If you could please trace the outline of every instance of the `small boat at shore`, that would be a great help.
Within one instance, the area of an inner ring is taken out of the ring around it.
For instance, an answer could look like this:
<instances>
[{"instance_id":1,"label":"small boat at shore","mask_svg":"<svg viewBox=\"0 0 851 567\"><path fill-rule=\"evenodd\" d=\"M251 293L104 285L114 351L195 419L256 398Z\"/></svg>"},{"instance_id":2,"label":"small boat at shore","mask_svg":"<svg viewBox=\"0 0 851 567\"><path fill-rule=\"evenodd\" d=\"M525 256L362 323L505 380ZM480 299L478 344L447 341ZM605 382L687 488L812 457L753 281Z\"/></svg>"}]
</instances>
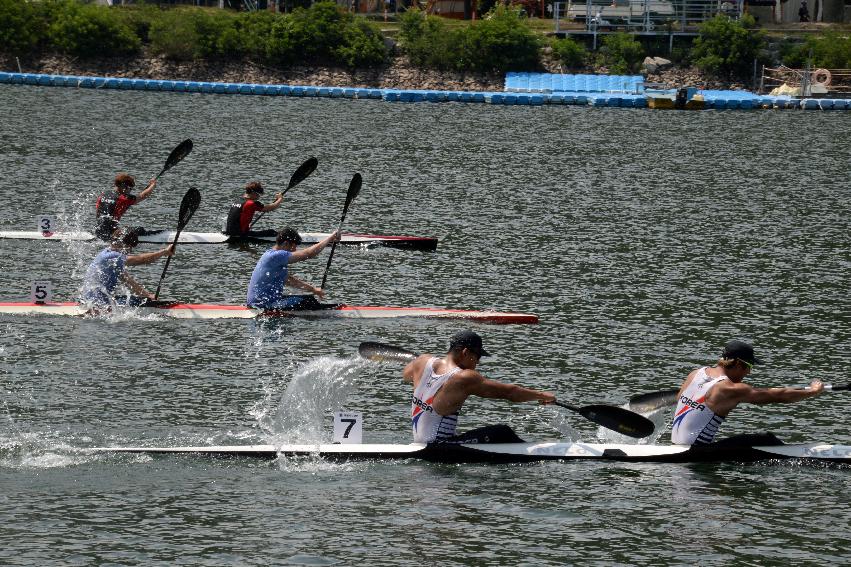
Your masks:
<instances>
[{"instance_id":1,"label":"small boat at shore","mask_svg":"<svg viewBox=\"0 0 851 567\"><path fill-rule=\"evenodd\" d=\"M645 91L648 107L654 109L702 110L705 108L705 101L703 96L697 92L697 89L689 87L676 90L662 91Z\"/></svg>"},{"instance_id":2,"label":"small boat at shore","mask_svg":"<svg viewBox=\"0 0 851 567\"><path fill-rule=\"evenodd\" d=\"M434 237L348 233L343 233L339 244L362 246L382 246L400 249L424 251L435 251L439 240ZM215 244L249 242L275 242L275 236L258 235L234 236L218 232L190 232L184 231L180 233L178 243L185 244ZM85 231L62 231L50 232L28 231L0 231L0 239L48 240L57 241L95 241L95 234ZM176 232L171 230L149 231L139 237L139 243L164 244L173 242ZM326 238L331 233L313 232L302 232L301 236L305 245L313 244Z\"/></svg>"},{"instance_id":3,"label":"small boat at shore","mask_svg":"<svg viewBox=\"0 0 851 567\"><path fill-rule=\"evenodd\" d=\"M715 448L711 447L699 448L677 445L650 445L561 442L525 443L463 444L438 443L432 444L339 444L269 445L158 447L99 447L88 450L99 453L124 453L154 455L190 455L212 457L239 457L269 459L284 457L317 457L333 461L417 459L443 463L507 463L564 460L582 460L666 463L710 462L714 463L789 460L809 462L851 463L851 446L817 443Z\"/></svg>"},{"instance_id":4,"label":"small boat at shore","mask_svg":"<svg viewBox=\"0 0 851 567\"><path fill-rule=\"evenodd\" d=\"M185 319L248 319L271 318L336 319L376 319L397 318L454 319L493 324L535 324L539 322L538 316L534 314L421 307L357 306L342 304L315 304L315 308L284 310L280 309L258 309L242 305L222 304L187 304L171 302L157 302L153 304L134 307L118 307L143 315L158 315L166 317ZM0 302L0 314L29 316L36 315L69 316L84 316L89 314L86 307L74 302L55 302L41 303L19 302Z\"/></svg>"}]
</instances>

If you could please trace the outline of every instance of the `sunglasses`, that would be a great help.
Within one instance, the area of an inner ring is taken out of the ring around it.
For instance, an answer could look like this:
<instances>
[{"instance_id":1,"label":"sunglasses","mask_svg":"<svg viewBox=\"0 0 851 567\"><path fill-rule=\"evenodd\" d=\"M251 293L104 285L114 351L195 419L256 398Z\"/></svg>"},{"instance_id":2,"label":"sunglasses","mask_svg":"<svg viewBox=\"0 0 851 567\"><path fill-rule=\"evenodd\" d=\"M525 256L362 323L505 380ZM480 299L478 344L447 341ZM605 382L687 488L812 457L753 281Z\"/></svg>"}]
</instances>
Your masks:
<instances>
[{"instance_id":1,"label":"sunglasses","mask_svg":"<svg viewBox=\"0 0 851 567\"><path fill-rule=\"evenodd\" d=\"M740 359L736 359L748 367L749 371L753 371L754 365L751 363L739 358Z\"/></svg>"}]
</instances>

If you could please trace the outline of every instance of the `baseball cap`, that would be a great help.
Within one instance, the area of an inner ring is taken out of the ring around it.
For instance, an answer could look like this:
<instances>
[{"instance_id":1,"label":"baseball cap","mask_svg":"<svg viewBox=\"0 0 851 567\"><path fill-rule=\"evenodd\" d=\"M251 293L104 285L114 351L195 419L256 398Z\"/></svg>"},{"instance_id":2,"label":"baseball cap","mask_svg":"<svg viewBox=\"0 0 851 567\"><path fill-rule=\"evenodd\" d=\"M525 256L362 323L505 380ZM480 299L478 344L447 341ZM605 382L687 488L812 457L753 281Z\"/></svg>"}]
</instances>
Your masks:
<instances>
[{"instance_id":1,"label":"baseball cap","mask_svg":"<svg viewBox=\"0 0 851 567\"><path fill-rule=\"evenodd\" d=\"M483 347L481 338L477 333L467 330L456 333L450 340L450 350L457 348L467 348L481 357L491 355Z\"/></svg>"},{"instance_id":2,"label":"baseball cap","mask_svg":"<svg viewBox=\"0 0 851 567\"><path fill-rule=\"evenodd\" d=\"M743 341L735 340L730 340L725 346L722 356L725 359L739 359L752 364L757 364L762 362L755 357L753 347L749 344Z\"/></svg>"}]
</instances>

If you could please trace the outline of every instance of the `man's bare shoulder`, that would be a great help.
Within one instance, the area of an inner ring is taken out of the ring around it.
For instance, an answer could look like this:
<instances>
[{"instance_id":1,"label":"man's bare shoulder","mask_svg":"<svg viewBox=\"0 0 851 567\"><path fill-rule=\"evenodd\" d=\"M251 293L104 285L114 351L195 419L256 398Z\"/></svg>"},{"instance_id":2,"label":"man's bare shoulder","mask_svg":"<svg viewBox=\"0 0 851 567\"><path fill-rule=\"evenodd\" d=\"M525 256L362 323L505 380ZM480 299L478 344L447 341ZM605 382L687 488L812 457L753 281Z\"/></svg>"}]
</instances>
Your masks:
<instances>
[{"instance_id":1,"label":"man's bare shoulder","mask_svg":"<svg viewBox=\"0 0 851 567\"><path fill-rule=\"evenodd\" d=\"M452 378L452 382L459 386L468 387L476 386L487 379L482 374L475 370L471 369L460 369Z\"/></svg>"}]
</instances>

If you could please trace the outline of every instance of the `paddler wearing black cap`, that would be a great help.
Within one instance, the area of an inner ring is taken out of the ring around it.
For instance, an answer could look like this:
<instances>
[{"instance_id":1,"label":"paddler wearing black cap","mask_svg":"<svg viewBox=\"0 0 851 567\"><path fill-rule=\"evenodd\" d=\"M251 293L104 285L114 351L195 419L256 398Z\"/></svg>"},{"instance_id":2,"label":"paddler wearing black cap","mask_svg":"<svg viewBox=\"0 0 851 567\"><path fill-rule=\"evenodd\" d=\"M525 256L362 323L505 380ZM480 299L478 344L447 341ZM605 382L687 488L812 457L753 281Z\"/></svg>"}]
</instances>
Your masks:
<instances>
[{"instance_id":1,"label":"paddler wearing black cap","mask_svg":"<svg viewBox=\"0 0 851 567\"><path fill-rule=\"evenodd\" d=\"M732 340L726 344L721 356L714 367L701 367L691 372L681 386L672 424L671 440L675 444L698 446L711 444L715 446L774 445L783 443L771 433L739 435L713 442L721 425L729 413L741 403L761 405L775 403L792 403L819 395L825 389L821 381L813 380L807 389L785 388L755 388L742 382L760 361L755 357L753 348L749 343L738 340Z\"/></svg>"},{"instance_id":2,"label":"paddler wearing black cap","mask_svg":"<svg viewBox=\"0 0 851 567\"><path fill-rule=\"evenodd\" d=\"M448 353L442 358L429 354L422 354L406 365L403 371L403 379L413 385L412 408L412 430L415 442L498 443L523 441L506 425L497 425L474 429L462 434L456 432L458 414L468 397L473 396L502 399L514 402L538 401L543 404L552 403L557 399L554 394L496 381L487 378L476 370L481 357L490 355L483 347L481 336L471 331L460 331L451 338Z\"/></svg>"},{"instance_id":3,"label":"paddler wearing black cap","mask_svg":"<svg viewBox=\"0 0 851 567\"><path fill-rule=\"evenodd\" d=\"M225 234L236 236L276 236L277 230L250 231L253 216L257 213L274 211L283 203L283 193L279 192L275 195L275 199L270 205L265 205L259 200L264 191L260 181L252 181L245 185L242 201L231 205L226 221Z\"/></svg>"}]
</instances>

